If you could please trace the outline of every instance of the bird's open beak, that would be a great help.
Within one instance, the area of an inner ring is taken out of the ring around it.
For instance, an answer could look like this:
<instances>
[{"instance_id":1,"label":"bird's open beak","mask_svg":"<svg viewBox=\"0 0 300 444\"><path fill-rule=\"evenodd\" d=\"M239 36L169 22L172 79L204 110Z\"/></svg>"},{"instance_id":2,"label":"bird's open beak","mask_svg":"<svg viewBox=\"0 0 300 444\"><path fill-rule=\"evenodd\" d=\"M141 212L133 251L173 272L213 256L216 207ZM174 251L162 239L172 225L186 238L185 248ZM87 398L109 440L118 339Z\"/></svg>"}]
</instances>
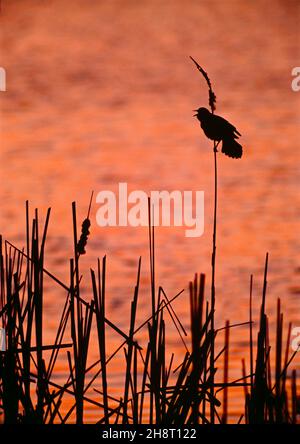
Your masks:
<instances>
[{"instance_id":1,"label":"bird's open beak","mask_svg":"<svg viewBox=\"0 0 300 444\"><path fill-rule=\"evenodd\" d=\"M192 116L194 117L198 116L197 115L198 110L192 110L192 111L197 113Z\"/></svg>"}]
</instances>

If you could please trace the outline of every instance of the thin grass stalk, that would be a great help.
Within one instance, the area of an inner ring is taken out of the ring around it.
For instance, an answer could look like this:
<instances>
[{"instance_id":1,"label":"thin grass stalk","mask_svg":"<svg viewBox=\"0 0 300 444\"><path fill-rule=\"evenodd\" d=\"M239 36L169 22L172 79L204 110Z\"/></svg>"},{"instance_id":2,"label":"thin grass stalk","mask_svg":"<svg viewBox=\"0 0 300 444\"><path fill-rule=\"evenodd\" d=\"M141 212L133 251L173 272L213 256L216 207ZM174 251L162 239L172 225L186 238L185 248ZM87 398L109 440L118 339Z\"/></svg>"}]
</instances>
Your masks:
<instances>
[{"instance_id":1,"label":"thin grass stalk","mask_svg":"<svg viewBox=\"0 0 300 444\"><path fill-rule=\"evenodd\" d=\"M13 285L12 278L13 280L11 264L12 265L11 258L7 257L6 264L6 279L7 277L6 290L7 300L9 304L7 308L6 315L7 343L7 351L0 353L1 375L3 389L2 394L2 402L4 413L4 423L9 424L16 424L18 421L18 406L19 402L18 389L18 375L16 370L15 337L15 317L13 301Z\"/></svg>"},{"instance_id":2,"label":"thin grass stalk","mask_svg":"<svg viewBox=\"0 0 300 444\"><path fill-rule=\"evenodd\" d=\"M262 300L260 314L260 323L257 342L257 351L255 375L253 390L251 392L251 398L249 404L249 423L264 423L265 417L265 400L267 388L266 373L266 363L265 359L266 355L266 327L267 321L265 311L265 307L267 283L268 257L268 253L266 257L264 274L263 289Z\"/></svg>"},{"instance_id":3,"label":"thin grass stalk","mask_svg":"<svg viewBox=\"0 0 300 444\"><path fill-rule=\"evenodd\" d=\"M266 357L266 380L268 388L271 389L272 385L272 379L271 360L271 348L269 334L269 324L267 316L266 318L266 339L265 343ZM269 349L269 353L267 352Z\"/></svg>"},{"instance_id":4,"label":"thin grass stalk","mask_svg":"<svg viewBox=\"0 0 300 444\"><path fill-rule=\"evenodd\" d=\"M289 350L291 338L292 325L291 321L288 326L288 332L286 342L285 356L284 361L284 365L282 377L282 391L285 391L286 387L287 371L287 366L289 354Z\"/></svg>"},{"instance_id":5,"label":"thin grass stalk","mask_svg":"<svg viewBox=\"0 0 300 444\"><path fill-rule=\"evenodd\" d=\"M155 397L155 391L156 373L156 340L157 334L156 319L155 288L155 268L154 243L154 228L152 225L151 199L148 198L148 219L149 241L150 268L151 290L151 310L152 315L151 320L151 325L149 325L150 352L150 368L151 382L153 389L150 393L150 403L149 420L149 424L153 424L154 418L154 405L157 404Z\"/></svg>"},{"instance_id":6,"label":"thin grass stalk","mask_svg":"<svg viewBox=\"0 0 300 444\"><path fill-rule=\"evenodd\" d=\"M202 417L205 418L206 416L206 398L204 397L202 405ZM205 384L207 380L207 369L205 365L203 373L203 383ZM207 320L209 316L209 308L208 301L206 302L205 319ZM208 333L207 327L205 330L205 336L204 340L206 341Z\"/></svg>"},{"instance_id":7,"label":"thin grass stalk","mask_svg":"<svg viewBox=\"0 0 300 444\"><path fill-rule=\"evenodd\" d=\"M296 370L293 370L292 373L291 392L291 401L292 407L291 405L292 415L292 424L297 424L297 408L298 404L297 389L297 375Z\"/></svg>"},{"instance_id":8,"label":"thin grass stalk","mask_svg":"<svg viewBox=\"0 0 300 444\"><path fill-rule=\"evenodd\" d=\"M253 321L252 314L253 294L253 276L251 273L250 280L250 287L249 308L249 336L250 356L250 365L251 385L251 390L253 390L254 380L254 374L253 353Z\"/></svg>"},{"instance_id":9,"label":"thin grass stalk","mask_svg":"<svg viewBox=\"0 0 300 444\"><path fill-rule=\"evenodd\" d=\"M138 424L139 400L139 396L137 387L138 373L138 357L137 353L138 353L137 347L134 347L133 366L133 379L132 398L133 406L132 408L133 424Z\"/></svg>"},{"instance_id":10,"label":"thin grass stalk","mask_svg":"<svg viewBox=\"0 0 300 444\"><path fill-rule=\"evenodd\" d=\"M151 351L150 347L150 343L148 343L145 360L142 359L144 365L143 369L143 373L141 389L140 401L139 418L139 423L141 424L143 420L143 412L145 393L147 377L150 379L148 374L149 360ZM139 352L142 358L142 354L140 350L139 349Z\"/></svg>"},{"instance_id":11,"label":"thin grass stalk","mask_svg":"<svg viewBox=\"0 0 300 444\"><path fill-rule=\"evenodd\" d=\"M104 423L109 424L108 394L107 381L106 354L106 344L105 321L105 292L106 284L105 286L106 274L106 256L102 260L102 274L101 271L100 262L98 258L98 290L96 284L95 274L92 269L91 272L94 298L96 313L96 318L98 337L98 342L100 359L102 372L101 371L102 381L103 398L104 412Z\"/></svg>"},{"instance_id":12,"label":"thin grass stalk","mask_svg":"<svg viewBox=\"0 0 300 444\"><path fill-rule=\"evenodd\" d=\"M128 345L128 349L126 363L126 372L124 390L124 397L123 418L123 424L128 424L128 419L127 410L128 406L129 390L131 371L133 350L133 339L135 327L136 312L137 306L139 287L140 280L141 262L141 257L139 260L137 278L137 282L135 288L134 297L131 306L131 313L129 335L130 341Z\"/></svg>"},{"instance_id":13,"label":"thin grass stalk","mask_svg":"<svg viewBox=\"0 0 300 444\"><path fill-rule=\"evenodd\" d=\"M32 406L30 401L31 395L30 382L30 378L29 376L31 368L30 355L29 349L30 349L32 329L32 311L31 307L32 293L32 263L29 259L30 255L30 234L29 211L29 203L30 202L26 201L26 239L27 261L27 303L28 311L27 322L26 337L24 346L23 359L24 372L25 376L23 383L25 392L24 397L24 412L26 417L30 418L32 411Z\"/></svg>"},{"instance_id":14,"label":"thin grass stalk","mask_svg":"<svg viewBox=\"0 0 300 444\"><path fill-rule=\"evenodd\" d=\"M228 381L229 359L229 334L230 330L229 325L229 320L226 321L225 329L224 350L225 348L224 357L224 372L223 376L224 386L225 386L223 392L223 409L222 418L221 422L224 424L227 424L228 416Z\"/></svg>"},{"instance_id":15,"label":"thin grass stalk","mask_svg":"<svg viewBox=\"0 0 300 444\"><path fill-rule=\"evenodd\" d=\"M157 357L159 369L159 382L158 380L159 387L163 389L160 394L159 417L159 423L163 423L165 415L166 410L166 406L165 391L164 392L165 384L165 373L166 369L165 364L165 330L164 311L162 310L161 312L159 325L158 348L158 353Z\"/></svg>"},{"instance_id":16,"label":"thin grass stalk","mask_svg":"<svg viewBox=\"0 0 300 444\"><path fill-rule=\"evenodd\" d=\"M244 358L242 360L242 376L243 380L246 380L246 362ZM248 399L249 393L248 386L245 384L243 388L244 390L245 401L246 400ZM250 375L250 379L252 376L253 375ZM250 383L251 385L252 388L252 383Z\"/></svg>"},{"instance_id":17,"label":"thin grass stalk","mask_svg":"<svg viewBox=\"0 0 300 444\"><path fill-rule=\"evenodd\" d=\"M281 370L282 354L282 331L283 323L282 314L280 310L280 300L278 297L277 304L277 311L276 334L276 353L275 376L275 394L276 400L275 404L276 418L276 423L282 423L283 418L282 417L282 401L281 380L281 376L282 368Z\"/></svg>"},{"instance_id":18,"label":"thin grass stalk","mask_svg":"<svg viewBox=\"0 0 300 444\"><path fill-rule=\"evenodd\" d=\"M212 264L211 287L211 310L212 314L211 321L211 329L213 333L215 328L214 324L215 302L215 278L216 256L216 246L217 224L217 192L218 188L217 159L217 144L214 140L214 199L213 234ZM214 338L214 334L211 335L212 339L210 357L210 363L212 375L214 375ZM210 408L210 420L211 424L215 424L215 417L214 419L215 411L214 407L211 403ZM212 384L210 389L210 393L212 398L214 397L214 376L212 376Z\"/></svg>"},{"instance_id":19,"label":"thin grass stalk","mask_svg":"<svg viewBox=\"0 0 300 444\"><path fill-rule=\"evenodd\" d=\"M203 336L202 316L203 310L204 294L205 276L201 273L199 280L199 287L198 284L198 277L196 273L193 283L190 283L190 297L191 319L192 347L192 363L193 369L191 375L191 381L194 386L192 389L193 396L192 407L192 423L197 424L199 417L199 402L198 389L200 376L203 369L202 365L205 359L202 353L201 340Z\"/></svg>"}]
</instances>

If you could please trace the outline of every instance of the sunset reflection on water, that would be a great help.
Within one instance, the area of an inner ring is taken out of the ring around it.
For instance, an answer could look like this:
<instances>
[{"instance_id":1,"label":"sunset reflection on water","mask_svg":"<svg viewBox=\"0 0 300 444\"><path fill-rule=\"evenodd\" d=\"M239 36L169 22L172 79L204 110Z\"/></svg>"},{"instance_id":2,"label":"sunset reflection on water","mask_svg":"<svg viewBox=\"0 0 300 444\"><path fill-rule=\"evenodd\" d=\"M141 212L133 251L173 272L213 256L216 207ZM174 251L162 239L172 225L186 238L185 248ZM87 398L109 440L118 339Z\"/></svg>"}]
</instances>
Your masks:
<instances>
[{"instance_id":1,"label":"sunset reflection on water","mask_svg":"<svg viewBox=\"0 0 300 444\"><path fill-rule=\"evenodd\" d=\"M291 90L291 69L299 63L299 46L300 5L298 1L267 1L245 2L241 0L211 1L126 1L94 2L55 0L50 2L18 1L2 1L1 36L2 40L1 63L7 71L7 92L1 93L1 148L0 233L21 248L24 244L25 215L24 208L27 199L45 215L48 206L53 207L47 247L48 255L46 267L64 281L68 280L68 258L72 256L71 201L77 200L79 222L85 218L91 191L109 190L116 191L120 182L127 182L129 190L180 190L205 191L205 233L199 238L185 238L185 227L156 228L156 279L170 297L185 288L174 307L186 327L189 323L188 283L196 271L207 273L207 296L209 296L213 203L213 159L211 144L204 136L191 110L207 104L207 87L187 56L192 55L208 70L217 96L217 112L232 121L242 134L244 157L238 161L219 155L219 204L218 211L216 323L222 327L228 318L232 324L248 321L249 279L254 274L254 300L256 321L261 293L265 252L271 253L267 304L270 316L270 329L274 328L277 298L281 297L285 321L300 326L299 189L299 116L300 94ZM138 257L142 255L142 275L138 322L149 316L150 305L148 241L147 229L131 227L101 228L96 225L95 216L98 206L93 200L91 236L81 266L86 297L90 298L89 268L96 265L96 259L106 254L108 263L107 302L108 316L124 330L128 329L129 309L136 277ZM241 358L248 358L248 328L240 327L231 331L230 380L241 377ZM51 282L46 283L46 337L52 338L65 296ZM117 393L122 376L123 356L114 362L110 387ZM231 415L235 420L243 410L243 399L231 392ZM170 328L170 345L181 356L184 351L175 331ZM113 350L119 339L112 336L109 344ZM300 359L297 355L293 366L300 369ZM97 345L90 358L97 359ZM93 411L88 411L87 418L94 420ZM60 363L63 378L64 362Z\"/></svg>"}]
</instances>

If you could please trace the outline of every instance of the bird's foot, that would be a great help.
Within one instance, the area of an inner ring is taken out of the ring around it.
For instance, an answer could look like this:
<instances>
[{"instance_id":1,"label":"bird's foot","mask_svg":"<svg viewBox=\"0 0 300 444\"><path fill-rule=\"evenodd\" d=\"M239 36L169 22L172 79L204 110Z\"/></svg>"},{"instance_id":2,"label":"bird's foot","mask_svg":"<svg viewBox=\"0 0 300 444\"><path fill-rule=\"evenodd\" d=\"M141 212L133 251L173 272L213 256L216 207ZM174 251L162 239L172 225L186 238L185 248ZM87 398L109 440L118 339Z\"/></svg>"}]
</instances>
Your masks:
<instances>
[{"instance_id":1,"label":"bird's foot","mask_svg":"<svg viewBox=\"0 0 300 444\"><path fill-rule=\"evenodd\" d=\"M218 152L218 149L217 149L219 145L220 141L216 142L215 140L214 145L214 152Z\"/></svg>"}]
</instances>

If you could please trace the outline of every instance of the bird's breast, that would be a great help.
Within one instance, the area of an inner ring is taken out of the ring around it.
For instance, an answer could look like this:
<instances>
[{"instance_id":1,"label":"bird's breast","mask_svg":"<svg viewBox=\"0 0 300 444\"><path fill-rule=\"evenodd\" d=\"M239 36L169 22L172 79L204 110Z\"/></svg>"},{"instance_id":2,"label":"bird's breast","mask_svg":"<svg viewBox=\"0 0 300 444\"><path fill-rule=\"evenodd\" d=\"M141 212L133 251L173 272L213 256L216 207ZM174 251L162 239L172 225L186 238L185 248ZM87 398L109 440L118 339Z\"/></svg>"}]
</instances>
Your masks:
<instances>
[{"instance_id":1,"label":"bird's breast","mask_svg":"<svg viewBox=\"0 0 300 444\"><path fill-rule=\"evenodd\" d=\"M203 130L205 134L209 139L218 141L222 140L223 136L216 126L211 123L212 122L201 122L201 127Z\"/></svg>"}]
</instances>

